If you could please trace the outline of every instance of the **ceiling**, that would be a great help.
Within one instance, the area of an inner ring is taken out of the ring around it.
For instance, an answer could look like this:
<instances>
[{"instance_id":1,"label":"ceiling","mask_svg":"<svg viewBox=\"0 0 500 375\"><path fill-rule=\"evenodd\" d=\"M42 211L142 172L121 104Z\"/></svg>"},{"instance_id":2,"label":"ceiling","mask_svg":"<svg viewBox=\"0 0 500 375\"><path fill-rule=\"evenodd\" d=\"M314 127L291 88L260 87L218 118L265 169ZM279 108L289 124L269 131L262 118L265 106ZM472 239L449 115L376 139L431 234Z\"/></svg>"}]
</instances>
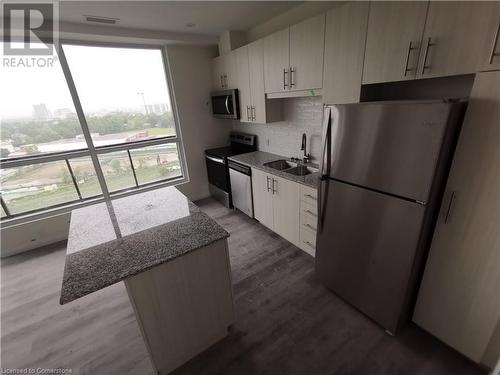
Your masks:
<instances>
[{"instance_id":1,"label":"ceiling","mask_svg":"<svg viewBox=\"0 0 500 375\"><path fill-rule=\"evenodd\" d=\"M247 30L272 18L302 3L298 1L60 1L60 21L65 22L114 27L187 33L192 33L200 35L217 36L226 30ZM115 25L108 25L86 22L84 15L114 18L119 19ZM188 28L187 24L196 24Z\"/></svg>"}]
</instances>

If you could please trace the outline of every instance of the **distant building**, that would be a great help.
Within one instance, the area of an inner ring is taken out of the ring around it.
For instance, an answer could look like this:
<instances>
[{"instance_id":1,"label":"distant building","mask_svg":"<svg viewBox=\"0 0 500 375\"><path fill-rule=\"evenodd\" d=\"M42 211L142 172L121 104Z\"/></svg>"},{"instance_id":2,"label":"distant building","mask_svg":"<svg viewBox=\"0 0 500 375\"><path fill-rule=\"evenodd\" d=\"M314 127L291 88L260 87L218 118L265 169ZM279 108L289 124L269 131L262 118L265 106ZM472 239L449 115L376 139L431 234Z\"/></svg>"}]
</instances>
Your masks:
<instances>
[{"instance_id":1,"label":"distant building","mask_svg":"<svg viewBox=\"0 0 500 375\"><path fill-rule=\"evenodd\" d=\"M60 119L64 119L74 117L76 114L69 108L59 108L54 111L54 117Z\"/></svg>"},{"instance_id":2,"label":"distant building","mask_svg":"<svg viewBox=\"0 0 500 375\"><path fill-rule=\"evenodd\" d=\"M33 118L36 120L47 120L51 118L51 116L46 104L42 103L38 104L33 105Z\"/></svg>"},{"instance_id":3,"label":"distant building","mask_svg":"<svg viewBox=\"0 0 500 375\"><path fill-rule=\"evenodd\" d=\"M151 113L157 114L161 114L165 113L169 111L169 105L165 103L156 103L154 104L150 104L146 106L147 112L149 114L153 114Z\"/></svg>"}]
</instances>

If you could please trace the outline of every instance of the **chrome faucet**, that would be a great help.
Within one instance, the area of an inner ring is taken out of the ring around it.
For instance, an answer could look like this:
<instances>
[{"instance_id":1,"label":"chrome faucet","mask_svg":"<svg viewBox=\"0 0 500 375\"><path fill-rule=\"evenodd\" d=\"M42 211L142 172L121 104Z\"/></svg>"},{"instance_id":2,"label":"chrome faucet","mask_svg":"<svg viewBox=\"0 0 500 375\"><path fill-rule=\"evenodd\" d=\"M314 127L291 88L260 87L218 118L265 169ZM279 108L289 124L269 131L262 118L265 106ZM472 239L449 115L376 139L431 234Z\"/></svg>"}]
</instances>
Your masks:
<instances>
[{"instance_id":1,"label":"chrome faucet","mask_svg":"<svg viewBox=\"0 0 500 375\"><path fill-rule=\"evenodd\" d=\"M310 154L307 153L306 138L306 133L303 133L302 136L301 146L301 150L304 151L303 156L303 162L305 163L309 162L311 158Z\"/></svg>"}]
</instances>

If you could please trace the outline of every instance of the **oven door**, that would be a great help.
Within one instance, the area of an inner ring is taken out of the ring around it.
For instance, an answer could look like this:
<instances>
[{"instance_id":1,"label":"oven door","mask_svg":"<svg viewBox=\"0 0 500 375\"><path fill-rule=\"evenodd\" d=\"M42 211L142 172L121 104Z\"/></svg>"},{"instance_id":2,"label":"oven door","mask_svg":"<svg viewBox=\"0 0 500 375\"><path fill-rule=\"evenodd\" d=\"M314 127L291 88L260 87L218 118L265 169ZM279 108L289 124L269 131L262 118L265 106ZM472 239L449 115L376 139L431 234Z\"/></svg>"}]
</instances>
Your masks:
<instances>
[{"instance_id":1,"label":"oven door","mask_svg":"<svg viewBox=\"0 0 500 375\"><path fill-rule=\"evenodd\" d=\"M229 188L227 168L226 164L224 159L220 158L210 155L205 155L207 168L208 179L210 184L215 186L225 192L229 192Z\"/></svg>"},{"instance_id":2,"label":"oven door","mask_svg":"<svg viewBox=\"0 0 500 375\"><path fill-rule=\"evenodd\" d=\"M235 119L239 119L239 112L238 103L237 90L226 90L224 91L216 92L212 94L212 108L214 117L221 118Z\"/></svg>"}]
</instances>

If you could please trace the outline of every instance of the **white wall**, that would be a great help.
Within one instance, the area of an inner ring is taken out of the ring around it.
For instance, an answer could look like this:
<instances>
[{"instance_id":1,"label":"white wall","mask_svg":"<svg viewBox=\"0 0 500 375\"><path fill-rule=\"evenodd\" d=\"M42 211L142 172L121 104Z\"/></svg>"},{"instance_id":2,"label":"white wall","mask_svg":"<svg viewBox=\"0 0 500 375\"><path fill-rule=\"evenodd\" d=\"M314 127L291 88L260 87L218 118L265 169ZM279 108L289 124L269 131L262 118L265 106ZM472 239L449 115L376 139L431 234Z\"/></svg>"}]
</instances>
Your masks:
<instances>
[{"instance_id":1,"label":"white wall","mask_svg":"<svg viewBox=\"0 0 500 375\"><path fill-rule=\"evenodd\" d=\"M70 217L69 213L63 214L31 222L29 222L1 229L0 240L1 245L0 252L1 257L5 257L67 239L69 227Z\"/></svg>"},{"instance_id":2,"label":"white wall","mask_svg":"<svg viewBox=\"0 0 500 375\"><path fill-rule=\"evenodd\" d=\"M212 116L210 99L211 85L211 60L216 54L216 48L205 47L183 46L177 45L167 47L174 93L177 105L190 181L189 183L179 186L180 190L192 200L196 200L209 196L207 175L204 154L205 149L227 145L232 121L216 119Z\"/></svg>"},{"instance_id":3,"label":"white wall","mask_svg":"<svg viewBox=\"0 0 500 375\"><path fill-rule=\"evenodd\" d=\"M241 123L237 121L233 122L233 130L254 134L258 136L258 150L273 153L287 157L299 157L304 153L300 150L302 133L306 133L307 137L307 152L312 154L313 162L318 162L321 152L322 112L322 97L306 97L304 98L291 98L283 100L285 118L284 121L267 124Z\"/></svg>"}]
</instances>

